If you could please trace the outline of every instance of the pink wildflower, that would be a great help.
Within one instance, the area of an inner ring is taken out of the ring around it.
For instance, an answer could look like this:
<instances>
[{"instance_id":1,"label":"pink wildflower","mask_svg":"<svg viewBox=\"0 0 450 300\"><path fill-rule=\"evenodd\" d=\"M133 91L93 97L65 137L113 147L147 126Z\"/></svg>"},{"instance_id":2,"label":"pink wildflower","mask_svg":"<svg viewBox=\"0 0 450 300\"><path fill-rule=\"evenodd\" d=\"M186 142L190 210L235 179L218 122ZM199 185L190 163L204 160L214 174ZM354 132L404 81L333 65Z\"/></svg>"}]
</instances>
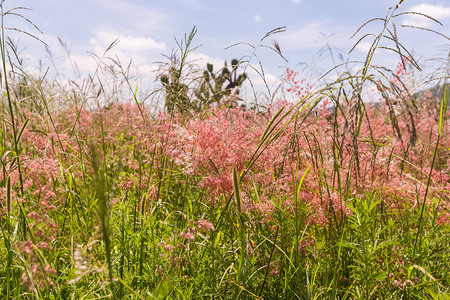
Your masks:
<instances>
[{"instance_id":1,"label":"pink wildflower","mask_svg":"<svg viewBox=\"0 0 450 300\"><path fill-rule=\"evenodd\" d=\"M33 251L33 245L32 241L29 240L24 242L19 246L21 247L19 247L21 251L27 253L27 254L31 254Z\"/></svg>"},{"instance_id":2,"label":"pink wildflower","mask_svg":"<svg viewBox=\"0 0 450 300\"><path fill-rule=\"evenodd\" d=\"M209 221L204 219L200 219L197 226L201 229L205 231L215 231L214 225L210 222Z\"/></svg>"}]
</instances>

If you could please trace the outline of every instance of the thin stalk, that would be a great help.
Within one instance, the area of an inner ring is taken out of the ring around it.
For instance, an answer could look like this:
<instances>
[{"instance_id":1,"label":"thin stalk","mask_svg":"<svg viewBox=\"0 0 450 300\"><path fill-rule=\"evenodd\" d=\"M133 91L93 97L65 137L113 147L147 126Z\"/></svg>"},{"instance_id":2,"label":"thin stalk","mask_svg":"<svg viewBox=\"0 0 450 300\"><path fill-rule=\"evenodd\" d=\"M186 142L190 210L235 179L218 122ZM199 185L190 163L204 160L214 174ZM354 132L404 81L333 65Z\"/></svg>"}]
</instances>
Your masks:
<instances>
[{"instance_id":1,"label":"thin stalk","mask_svg":"<svg viewBox=\"0 0 450 300\"><path fill-rule=\"evenodd\" d=\"M6 51L4 23L4 13L3 4L0 4L1 16L1 40L0 45L1 51L3 72L6 92L5 93L7 97L9 110L11 117L11 125L13 130L14 144L15 159L17 163L18 172L19 176L19 180L21 195L24 195L24 189L22 171L22 167L19 152L19 143L17 130L16 126L15 117L12 101L10 94L6 64ZM24 211L23 210L23 205L20 203L18 203L20 210L20 215L22 220L23 238L26 239L27 223Z\"/></svg>"},{"instance_id":2,"label":"thin stalk","mask_svg":"<svg viewBox=\"0 0 450 300\"><path fill-rule=\"evenodd\" d=\"M276 229L275 237L274 240L273 245L266 269L266 271L262 286L261 287L260 291L258 295L258 297L260 297L264 289L266 283L270 265L274 251L276 243L277 237L278 237L279 225L278 225Z\"/></svg>"},{"instance_id":3,"label":"thin stalk","mask_svg":"<svg viewBox=\"0 0 450 300\"><path fill-rule=\"evenodd\" d=\"M7 230L7 237L5 240L5 242L7 250L7 270L6 274L7 288L7 295L6 299L11 299L11 275L12 257L11 242L10 238L11 236L10 219L11 197L11 189L10 178L8 175L7 180L7 218L6 222Z\"/></svg>"},{"instance_id":4,"label":"thin stalk","mask_svg":"<svg viewBox=\"0 0 450 300\"><path fill-rule=\"evenodd\" d=\"M91 145L92 162L92 166L94 171L94 176L96 192L96 196L98 200L98 213L101 223L102 232L102 236L105 248L105 253L109 276L109 282L111 291L114 299L115 299L115 294L113 282L113 277L111 255L111 243L109 233L109 216L107 202L107 188L104 171L99 167L101 167L99 163L100 161L97 150L94 145Z\"/></svg>"},{"instance_id":5,"label":"thin stalk","mask_svg":"<svg viewBox=\"0 0 450 300\"><path fill-rule=\"evenodd\" d=\"M448 102L448 91L446 86L444 83L443 93L441 101L440 109L439 126L438 130L437 139L434 151L430 170L429 174L426 188L419 218L418 227L414 243L413 256L414 261L417 248L417 243L420 238L423 220L423 217L426 201L428 194L429 188L431 184L431 177L434 166L438 148L445 116Z\"/></svg>"},{"instance_id":6,"label":"thin stalk","mask_svg":"<svg viewBox=\"0 0 450 300\"><path fill-rule=\"evenodd\" d=\"M369 67L374 55L377 48L381 40L384 35L384 33L386 30L390 20L393 18L394 14L398 7L398 4L392 11L390 16L389 17L385 19L385 22L383 28L381 32L377 37L377 39L372 48L371 48L369 53L370 53L365 65L363 72L363 78L365 77L368 71ZM402 0L401 0L399 4L404 1Z\"/></svg>"}]
</instances>

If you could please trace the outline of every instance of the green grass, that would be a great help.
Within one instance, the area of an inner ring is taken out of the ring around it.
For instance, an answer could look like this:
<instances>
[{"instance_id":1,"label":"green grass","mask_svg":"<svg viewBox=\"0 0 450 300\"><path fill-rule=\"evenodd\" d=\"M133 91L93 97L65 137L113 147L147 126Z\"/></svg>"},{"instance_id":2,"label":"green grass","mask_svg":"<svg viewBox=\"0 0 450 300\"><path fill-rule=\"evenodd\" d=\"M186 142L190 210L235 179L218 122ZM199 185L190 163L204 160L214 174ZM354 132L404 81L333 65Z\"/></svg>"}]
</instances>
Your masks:
<instances>
[{"instance_id":1,"label":"green grass","mask_svg":"<svg viewBox=\"0 0 450 300\"><path fill-rule=\"evenodd\" d=\"M5 53L14 50L7 44L4 30L1 39L3 92L1 99L0 151L2 167L0 179L0 258L0 295L6 299L415 299L449 299L450 272L449 180L448 87L445 76L433 79L441 96L404 97L414 89L406 84L408 75L371 64L376 49L386 40L393 43L391 50L399 54L403 69L418 66L396 38L394 23L396 8L387 14L360 71L354 74L343 71L338 79L298 94L296 104L245 110L227 102L224 106L196 105L195 93L188 94L188 56L195 29L179 43L181 60L166 71L177 70L178 74L171 91L162 89L171 100L162 116L150 113L118 62L108 66L100 61L96 73L107 67L123 76L125 89L131 91L131 97L117 103L91 103L90 98L114 98L98 87L104 85L98 73L90 77L84 86L56 84L18 72L21 76L12 76L8 64L15 64ZM377 88L385 104L369 105L365 100L364 88ZM247 61L241 60L232 67L250 67L259 44ZM268 33L263 39L278 32L281 28ZM323 105L328 100L333 112Z\"/></svg>"}]
</instances>

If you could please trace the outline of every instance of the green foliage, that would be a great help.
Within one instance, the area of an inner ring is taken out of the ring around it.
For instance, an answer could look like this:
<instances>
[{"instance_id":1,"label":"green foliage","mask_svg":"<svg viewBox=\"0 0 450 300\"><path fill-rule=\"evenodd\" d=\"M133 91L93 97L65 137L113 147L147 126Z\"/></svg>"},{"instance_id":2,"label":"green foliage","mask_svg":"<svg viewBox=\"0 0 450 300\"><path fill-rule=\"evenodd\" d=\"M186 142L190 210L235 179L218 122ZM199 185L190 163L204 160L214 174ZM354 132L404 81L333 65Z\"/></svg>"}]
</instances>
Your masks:
<instances>
[{"instance_id":1,"label":"green foliage","mask_svg":"<svg viewBox=\"0 0 450 300\"><path fill-rule=\"evenodd\" d=\"M226 62L224 67L216 73L214 72L213 65L208 63L207 68L203 73L203 75L200 81L201 83L199 88L195 89L194 93L199 102L199 107L208 108L214 103L220 106L222 98L230 96L231 92L234 90L235 94L239 95L239 89L247 78L247 75L244 73L237 75L239 64L238 59L233 59L231 63L231 72L229 69ZM235 99L231 101L236 103Z\"/></svg>"},{"instance_id":2,"label":"green foliage","mask_svg":"<svg viewBox=\"0 0 450 300\"><path fill-rule=\"evenodd\" d=\"M190 34L178 43L179 53L175 53L169 57L170 62L162 66L162 71L159 77L165 97L165 109L171 113L175 110L182 113L190 111L199 111L210 108L213 104L218 105L236 103L238 99L239 89L247 78L246 73L238 74L240 63L237 59L231 60L231 70L227 64L217 72L215 72L212 64L207 63L206 70L197 70L194 65L187 60L189 55L197 48L190 48L196 33L195 26ZM235 94L234 98L228 99L228 103L221 103L222 98L231 96L233 90ZM202 75L196 76L198 72Z\"/></svg>"},{"instance_id":3,"label":"green foliage","mask_svg":"<svg viewBox=\"0 0 450 300\"><path fill-rule=\"evenodd\" d=\"M386 256L385 252L391 241L385 238L384 232L387 228L381 223L381 219L377 208L382 200L375 194L370 194L360 198L356 198L348 205L353 213L349 219L349 225L346 231L348 231L342 244L343 248L348 248L348 252L346 251L350 261L349 266L351 274L351 278L356 286L353 292L353 296L358 299L368 299L378 297L376 287L380 285L388 276L388 266L379 262Z\"/></svg>"},{"instance_id":4,"label":"green foliage","mask_svg":"<svg viewBox=\"0 0 450 300\"><path fill-rule=\"evenodd\" d=\"M188 60L189 55L197 49L197 47L190 47L197 31L198 30L194 27L188 36L186 34L183 40L177 42L180 54L175 53L169 58L170 62L164 67L168 70L165 70L161 73L160 78L165 94L165 107L167 111L171 113L176 109L180 112L185 112L189 110L192 104L189 97L189 83L188 82L191 69Z\"/></svg>"},{"instance_id":5,"label":"green foliage","mask_svg":"<svg viewBox=\"0 0 450 300\"><path fill-rule=\"evenodd\" d=\"M175 109L183 113L190 110L197 111L210 108L213 104L218 105L224 105L232 103L236 104L238 99L239 89L247 78L247 74L243 73L238 75L239 64L238 60L233 59L231 63L231 71L226 62L224 67L216 73L212 64L208 63L206 70L203 71L201 76L192 81L186 80L182 77L180 67L172 63L169 67L168 72L160 75L160 80L163 86L165 97L165 102L166 110L171 112ZM221 102L224 97L229 97L234 90L235 95L234 98L228 99L228 103ZM198 85L191 89L190 86ZM189 90L193 90L191 95Z\"/></svg>"},{"instance_id":6,"label":"green foliage","mask_svg":"<svg viewBox=\"0 0 450 300\"><path fill-rule=\"evenodd\" d=\"M187 85L181 82L181 74L180 70L175 67L177 66L171 66L168 73L161 75L160 80L163 86L165 94L165 106L167 111L172 112L176 109L183 112L187 110L191 107L191 102L188 93L189 89Z\"/></svg>"}]
</instances>

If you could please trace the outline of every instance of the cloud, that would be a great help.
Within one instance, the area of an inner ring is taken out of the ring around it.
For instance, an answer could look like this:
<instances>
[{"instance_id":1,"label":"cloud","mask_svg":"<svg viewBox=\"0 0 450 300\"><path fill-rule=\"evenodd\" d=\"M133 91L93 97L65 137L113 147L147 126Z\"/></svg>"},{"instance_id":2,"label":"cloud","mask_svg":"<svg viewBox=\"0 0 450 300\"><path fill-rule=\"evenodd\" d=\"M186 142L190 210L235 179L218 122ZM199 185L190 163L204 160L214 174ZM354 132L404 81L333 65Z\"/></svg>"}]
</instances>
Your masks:
<instances>
[{"instance_id":1,"label":"cloud","mask_svg":"<svg viewBox=\"0 0 450 300\"><path fill-rule=\"evenodd\" d=\"M97 61L92 56L87 54L83 55L79 54L75 54L70 56L72 61L76 66L78 70L79 71L83 74L90 73L92 74L95 70L97 66ZM71 63L67 60L66 62L67 66L67 68L70 68L69 64Z\"/></svg>"},{"instance_id":2,"label":"cloud","mask_svg":"<svg viewBox=\"0 0 450 300\"><path fill-rule=\"evenodd\" d=\"M44 63L55 67L58 74L71 77L75 74L75 70L79 71L82 78L88 74L92 74L96 71L99 59L106 55L102 60L103 63L111 64L112 60L119 61L125 69L131 60L131 71L132 75L139 75L146 79L152 79L154 76L154 71L158 69L158 65L153 62L161 59L161 53L167 49L166 43L157 40L151 37L134 35L129 35L111 30L106 29L92 30L88 44L77 44L73 49L69 43L66 50L61 44L56 36L46 35L45 41L49 44L52 54L52 60L48 59L49 55L34 55L37 57L44 57ZM119 42L105 54L105 52L108 48L117 38ZM38 64L35 60L31 64ZM150 82L153 80L146 80Z\"/></svg>"},{"instance_id":3,"label":"cloud","mask_svg":"<svg viewBox=\"0 0 450 300\"><path fill-rule=\"evenodd\" d=\"M360 41L356 47L356 49L362 52L367 53L370 49L372 45L372 43L365 41L361 41L361 43Z\"/></svg>"},{"instance_id":4,"label":"cloud","mask_svg":"<svg viewBox=\"0 0 450 300\"><path fill-rule=\"evenodd\" d=\"M322 29L322 25L318 23L312 23L302 28L297 29L288 31L284 33L279 36L279 42L280 46L287 50L307 49L316 48L316 45L313 45L316 43L319 33Z\"/></svg>"},{"instance_id":5,"label":"cloud","mask_svg":"<svg viewBox=\"0 0 450 300\"><path fill-rule=\"evenodd\" d=\"M202 53L193 52L188 58L189 60L190 61L198 66L203 69L206 68L207 63L213 64L214 70L215 72L219 71L223 66L224 68L225 59L220 58L216 57L212 57L206 54Z\"/></svg>"},{"instance_id":6,"label":"cloud","mask_svg":"<svg viewBox=\"0 0 450 300\"><path fill-rule=\"evenodd\" d=\"M332 33L331 30L337 31L340 29L336 28L332 29L326 26L324 22L318 23L310 23L303 27L297 29L291 30L288 29L285 33L280 34L278 37L278 41L283 50L290 50L313 49L318 48L321 36L322 37L321 33L328 34Z\"/></svg>"},{"instance_id":7,"label":"cloud","mask_svg":"<svg viewBox=\"0 0 450 300\"><path fill-rule=\"evenodd\" d=\"M254 21L257 22L261 21L261 16L257 14L254 16Z\"/></svg>"},{"instance_id":8,"label":"cloud","mask_svg":"<svg viewBox=\"0 0 450 300\"><path fill-rule=\"evenodd\" d=\"M103 48L103 52L114 40L118 39L119 43L113 49L117 50L132 54L148 52L154 50L162 50L166 49L166 44L163 42L156 42L153 38L140 36L131 36L118 33L110 31L105 31L102 30L94 32L94 36L89 39L89 44L95 48L99 47Z\"/></svg>"},{"instance_id":9,"label":"cloud","mask_svg":"<svg viewBox=\"0 0 450 300\"><path fill-rule=\"evenodd\" d=\"M170 17L166 14L157 9L149 9L142 5L134 4L130 1L112 0L94 0L101 8L110 12L109 14L103 13L101 15L109 15L108 19L102 20L115 28L120 27L122 31L127 30L127 33L142 32L151 32L168 33L163 31L163 29L168 28L168 24Z\"/></svg>"},{"instance_id":10,"label":"cloud","mask_svg":"<svg viewBox=\"0 0 450 300\"><path fill-rule=\"evenodd\" d=\"M450 18L450 6L435 5L431 4L427 4L423 3L418 5L413 6L407 11L418 12L428 15L441 21L444 19ZM422 27L432 25L434 22L426 17L418 15L407 15L408 17L401 23L404 25L410 25Z\"/></svg>"},{"instance_id":11,"label":"cloud","mask_svg":"<svg viewBox=\"0 0 450 300\"><path fill-rule=\"evenodd\" d=\"M292 2L296 3L300 3L302 1L300 0L292 0Z\"/></svg>"},{"instance_id":12,"label":"cloud","mask_svg":"<svg viewBox=\"0 0 450 300\"><path fill-rule=\"evenodd\" d=\"M247 72L248 76L249 75L256 90L266 92L266 83L268 88L272 91L276 89L281 83L282 85L282 80L274 75L269 73L265 73L263 78L257 72L250 68Z\"/></svg>"}]
</instances>

